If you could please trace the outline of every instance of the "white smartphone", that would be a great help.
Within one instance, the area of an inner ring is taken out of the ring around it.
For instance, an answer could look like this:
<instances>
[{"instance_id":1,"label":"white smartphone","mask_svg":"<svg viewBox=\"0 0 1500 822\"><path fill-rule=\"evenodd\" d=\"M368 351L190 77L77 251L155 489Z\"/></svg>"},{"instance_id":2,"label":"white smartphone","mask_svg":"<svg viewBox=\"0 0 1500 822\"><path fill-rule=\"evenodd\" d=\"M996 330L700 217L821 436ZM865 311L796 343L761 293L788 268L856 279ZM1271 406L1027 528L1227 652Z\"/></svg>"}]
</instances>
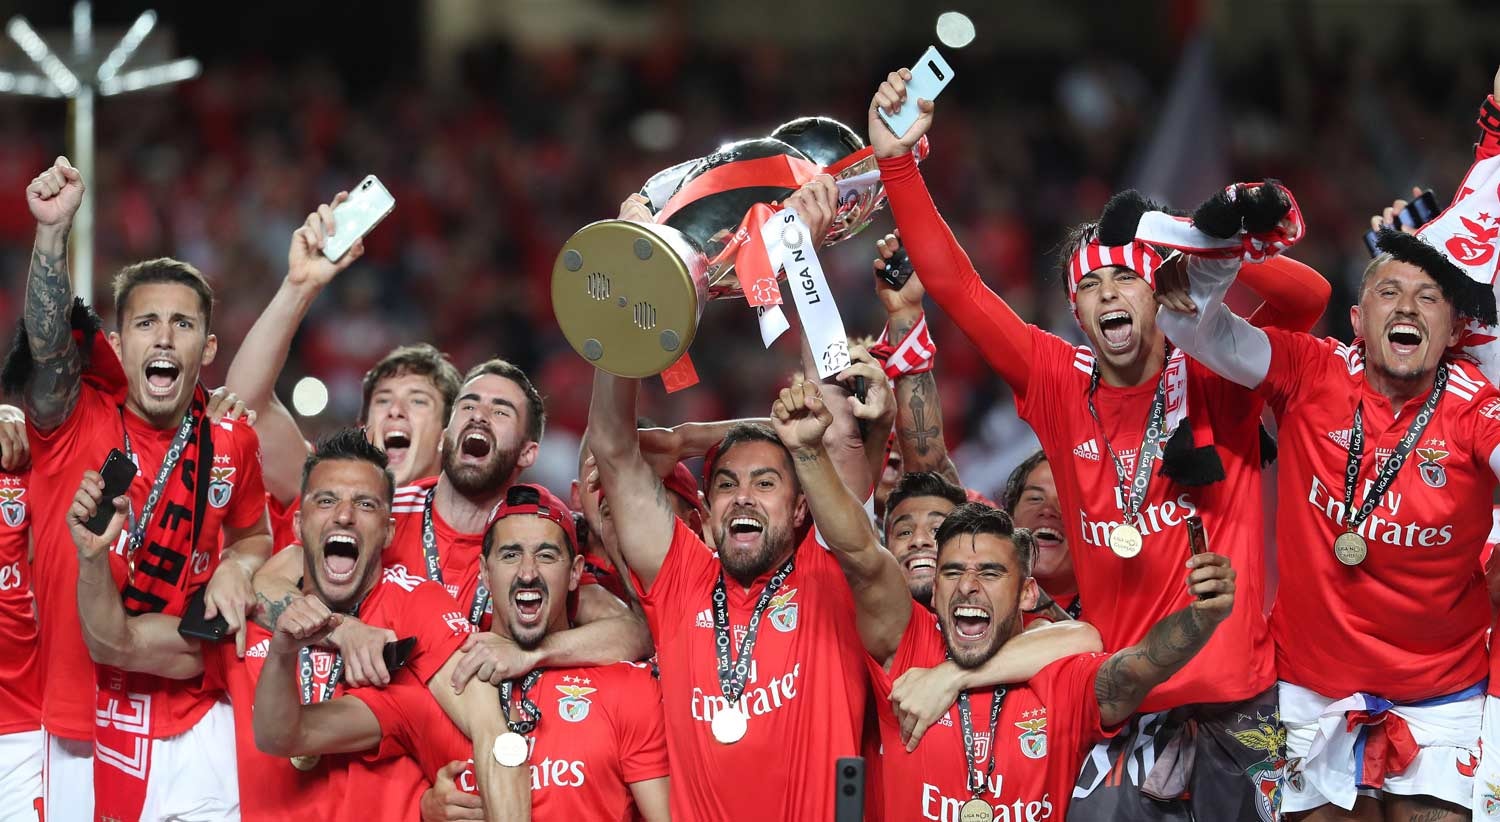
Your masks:
<instances>
[{"instance_id":1,"label":"white smartphone","mask_svg":"<svg viewBox=\"0 0 1500 822\"><path fill-rule=\"evenodd\" d=\"M882 108L878 113L894 134L902 138L920 116L917 99L935 100L953 77L953 69L934 46L930 46L910 69L912 76L906 83L906 100L895 114L889 114Z\"/></svg>"},{"instance_id":2,"label":"white smartphone","mask_svg":"<svg viewBox=\"0 0 1500 822\"><path fill-rule=\"evenodd\" d=\"M324 256L332 263L342 258L355 243L371 231L393 210L395 203L393 196L374 175L367 175L351 193L349 197L333 209L335 233L327 238L323 250Z\"/></svg>"}]
</instances>

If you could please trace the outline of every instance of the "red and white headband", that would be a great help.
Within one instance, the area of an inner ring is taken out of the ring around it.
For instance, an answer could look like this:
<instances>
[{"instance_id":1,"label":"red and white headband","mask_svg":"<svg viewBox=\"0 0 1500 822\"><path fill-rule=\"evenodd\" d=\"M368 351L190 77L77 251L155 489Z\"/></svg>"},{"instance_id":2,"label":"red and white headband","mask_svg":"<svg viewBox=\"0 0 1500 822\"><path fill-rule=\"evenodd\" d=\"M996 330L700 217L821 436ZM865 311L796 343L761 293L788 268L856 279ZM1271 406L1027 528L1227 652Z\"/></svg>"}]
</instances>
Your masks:
<instances>
[{"instance_id":1,"label":"red and white headband","mask_svg":"<svg viewBox=\"0 0 1500 822\"><path fill-rule=\"evenodd\" d=\"M1117 246L1104 246L1095 238L1074 253L1069 263L1069 299L1075 299L1077 290L1084 276L1095 270L1110 266L1117 266L1133 271L1144 279L1154 289L1154 272L1162 263L1162 257L1146 243L1139 241Z\"/></svg>"}]
</instances>

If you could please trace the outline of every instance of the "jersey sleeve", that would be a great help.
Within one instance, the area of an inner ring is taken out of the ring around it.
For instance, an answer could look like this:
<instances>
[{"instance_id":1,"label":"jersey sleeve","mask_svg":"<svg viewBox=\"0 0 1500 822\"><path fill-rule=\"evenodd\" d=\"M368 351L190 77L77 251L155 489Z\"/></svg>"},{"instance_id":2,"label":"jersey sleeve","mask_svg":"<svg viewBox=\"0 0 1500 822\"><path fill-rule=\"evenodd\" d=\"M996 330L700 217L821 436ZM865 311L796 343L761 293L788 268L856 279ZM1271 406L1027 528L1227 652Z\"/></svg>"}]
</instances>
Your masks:
<instances>
[{"instance_id":1,"label":"jersey sleeve","mask_svg":"<svg viewBox=\"0 0 1500 822\"><path fill-rule=\"evenodd\" d=\"M1030 687L1040 695L1048 710L1048 734L1053 744L1062 744L1065 750L1081 752L1099 741L1114 736L1120 727L1104 727L1095 688L1098 671L1111 655L1106 653L1090 653L1066 657L1045 667L1029 681Z\"/></svg>"},{"instance_id":2,"label":"jersey sleeve","mask_svg":"<svg viewBox=\"0 0 1500 822\"><path fill-rule=\"evenodd\" d=\"M232 421L236 454L234 458L238 473L224 521L226 526L234 528L246 528L255 524L266 511L266 499L258 435L248 425Z\"/></svg>"},{"instance_id":3,"label":"jersey sleeve","mask_svg":"<svg viewBox=\"0 0 1500 822\"><path fill-rule=\"evenodd\" d=\"M403 701L418 696L425 699L432 699L425 687L404 671L396 675L386 688L368 687L347 690L340 698L357 700L365 705L374 715L380 726L380 744L363 752L362 757L368 761L377 761L407 755L415 756L419 731L404 708Z\"/></svg>"},{"instance_id":4,"label":"jersey sleeve","mask_svg":"<svg viewBox=\"0 0 1500 822\"><path fill-rule=\"evenodd\" d=\"M1031 371L1038 386L1046 385L1051 389L1032 392L1016 392L1017 416L1033 427L1044 443L1049 441L1044 430L1053 422L1065 419L1070 415L1087 411L1077 407L1076 402L1067 402L1073 395L1057 390L1058 385L1076 373L1085 378L1092 370L1092 355L1054 335L1034 326L1028 326L1031 342Z\"/></svg>"},{"instance_id":5,"label":"jersey sleeve","mask_svg":"<svg viewBox=\"0 0 1500 822\"><path fill-rule=\"evenodd\" d=\"M1473 402L1478 413L1464 414L1472 428L1470 441L1473 445L1476 470L1492 470L1500 478L1500 454L1496 454L1500 447L1500 392L1485 385L1482 395L1477 397Z\"/></svg>"},{"instance_id":6,"label":"jersey sleeve","mask_svg":"<svg viewBox=\"0 0 1500 822\"><path fill-rule=\"evenodd\" d=\"M638 578L634 579L653 634L661 641L666 641L671 631L671 615L678 610L691 607L699 600L708 601L703 595L717 571L717 561L700 538L682 520L674 518L674 529L671 543L659 571L649 589L642 587Z\"/></svg>"},{"instance_id":7,"label":"jersey sleeve","mask_svg":"<svg viewBox=\"0 0 1500 822\"><path fill-rule=\"evenodd\" d=\"M659 684L646 667L631 663L619 663L632 666L628 673L631 683L628 699L622 701L617 733L622 776L628 784L669 776L669 769L664 727L665 721Z\"/></svg>"},{"instance_id":8,"label":"jersey sleeve","mask_svg":"<svg viewBox=\"0 0 1500 822\"><path fill-rule=\"evenodd\" d=\"M417 641L406 665L425 686L437 673L473 630L460 606L438 582L424 581L404 597L403 613L399 623L403 636L415 636Z\"/></svg>"},{"instance_id":9,"label":"jersey sleeve","mask_svg":"<svg viewBox=\"0 0 1500 822\"><path fill-rule=\"evenodd\" d=\"M893 655L889 671L885 670L881 661L865 652L864 656L876 696L883 700L889 700L894 681L909 669L931 667L941 663L946 658L946 650L937 626L936 617L924 608L915 605Z\"/></svg>"},{"instance_id":10,"label":"jersey sleeve","mask_svg":"<svg viewBox=\"0 0 1500 822\"><path fill-rule=\"evenodd\" d=\"M1271 348L1270 364L1265 377L1255 391L1279 414L1299 399L1308 386L1318 384L1327 358L1333 356L1331 340L1320 340L1307 334L1270 327L1263 329Z\"/></svg>"},{"instance_id":11,"label":"jersey sleeve","mask_svg":"<svg viewBox=\"0 0 1500 822\"><path fill-rule=\"evenodd\" d=\"M96 435L103 430L113 430L105 416L110 413L108 398L86 381L80 387L80 393L73 410L58 427L49 431L42 431L33 424L31 415L27 415L26 425L33 452L33 468L41 472L47 472L56 467L49 458L54 454L59 462L71 456L89 436ZM99 460L103 463L103 453Z\"/></svg>"}]
</instances>

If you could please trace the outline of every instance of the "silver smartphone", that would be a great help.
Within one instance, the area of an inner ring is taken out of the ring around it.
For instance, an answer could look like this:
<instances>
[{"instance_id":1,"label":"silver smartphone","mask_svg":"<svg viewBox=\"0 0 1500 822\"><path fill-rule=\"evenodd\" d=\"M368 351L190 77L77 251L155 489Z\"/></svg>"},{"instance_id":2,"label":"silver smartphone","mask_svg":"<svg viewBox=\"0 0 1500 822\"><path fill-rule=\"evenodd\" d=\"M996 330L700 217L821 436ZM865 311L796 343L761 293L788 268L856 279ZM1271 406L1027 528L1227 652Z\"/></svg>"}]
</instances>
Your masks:
<instances>
[{"instance_id":1,"label":"silver smartphone","mask_svg":"<svg viewBox=\"0 0 1500 822\"><path fill-rule=\"evenodd\" d=\"M323 250L324 256L332 263L342 258L355 243L371 231L393 210L395 202L393 197L375 175L368 175L357 185L348 198L333 209L335 233L327 238Z\"/></svg>"}]
</instances>

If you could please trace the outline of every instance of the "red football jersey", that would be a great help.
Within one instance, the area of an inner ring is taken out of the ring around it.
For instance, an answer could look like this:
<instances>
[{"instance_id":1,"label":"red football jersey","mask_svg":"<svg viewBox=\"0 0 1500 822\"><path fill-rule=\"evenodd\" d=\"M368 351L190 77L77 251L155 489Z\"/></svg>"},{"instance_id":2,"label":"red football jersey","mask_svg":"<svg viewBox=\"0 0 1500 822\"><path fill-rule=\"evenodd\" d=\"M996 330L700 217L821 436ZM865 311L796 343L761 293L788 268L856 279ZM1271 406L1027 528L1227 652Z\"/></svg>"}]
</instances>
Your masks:
<instances>
[{"instance_id":1,"label":"red football jersey","mask_svg":"<svg viewBox=\"0 0 1500 822\"><path fill-rule=\"evenodd\" d=\"M1094 679L1109 655L1100 653L1072 656L1050 664L1024 685L1010 687L1004 698L993 740L989 732L994 689L970 690L975 765L984 773L992 755L996 764L980 796L990 802L997 820L1065 820L1073 787L1088 749L1113 733L1102 727ZM866 656L878 699L883 763L884 803L890 820L958 820L960 807L973 797L966 783L967 765L958 706L954 706L927 731L915 752L907 753L901 739L901 729L889 703L892 682L910 668L931 668L946 660L946 648L935 616L922 609L914 609L887 674L878 661Z\"/></svg>"},{"instance_id":2,"label":"red football jersey","mask_svg":"<svg viewBox=\"0 0 1500 822\"><path fill-rule=\"evenodd\" d=\"M1408 460L1360 531L1368 543L1368 556L1359 566L1344 566L1331 547L1342 528L1349 433L1356 405L1362 402L1366 436L1356 508L1427 395L1411 400L1397 418L1386 399L1369 388L1360 351L1331 339L1266 329L1273 353L1268 373L1259 390L1275 412L1280 426L1278 519L1280 586L1271 621L1281 679L1337 699L1360 690L1396 701L1419 700L1463 690L1486 676L1485 635L1491 617L1479 560L1490 526L1491 495L1497 481L1488 463L1500 439L1500 395L1470 363L1452 362L1446 391Z\"/></svg>"},{"instance_id":3,"label":"red football jersey","mask_svg":"<svg viewBox=\"0 0 1500 822\"><path fill-rule=\"evenodd\" d=\"M699 537L679 519L663 566L642 601L657 647L671 770L671 809L673 820L831 819L834 811L834 766L837 758L859 755L868 686L852 597L837 561L811 538L799 543L795 567L763 616L742 701L749 718L747 734L733 746L719 743L712 736L709 723L724 701L717 671L711 597L721 566ZM746 591L731 579L726 584L731 637L736 648L772 569Z\"/></svg>"},{"instance_id":4,"label":"red football jersey","mask_svg":"<svg viewBox=\"0 0 1500 822\"><path fill-rule=\"evenodd\" d=\"M300 506L300 498L292 500L290 504L283 504L267 492L266 497L266 505L273 541L273 553L277 553L289 546L300 543L300 539L295 529L295 516Z\"/></svg>"},{"instance_id":5,"label":"red football jersey","mask_svg":"<svg viewBox=\"0 0 1500 822\"><path fill-rule=\"evenodd\" d=\"M311 771L298 771L287 758L266 755L255 749L252 712L236 710L237 748L243 817L247 820L276 820L303 818L364 822L417 819L419 798L432 774L424 777L413 760L392 758L370 766L350 767L361 760L361 754L325 755ZM413 678L414 687L424 688L461 645L472 628L440 585L388 571L359 607L357 617L368 625L392 629L399 636L418 639L402 673ZM270 633L254 623L247 638L250 644L242 665L237 665L230 645L224 657L231 670L230 695L252 702L271 639ZM331 673L335 652L321 648L312 649L313 675L318 698ZM348 690L339 682L332 696L343 696Z\"/></svg>"},{"instance_id":6,"label":"red football jersey","mask_svg":"<svg viewBox=\"0 0 1500 822\"><path fill-rule=\"evenodd\" d=\"M0 735L35 730L40 727L41 703L37 621L33 596L29 540L30 522L27 472L15 473L0 473L0 704L7 706L0 716Z\"/></svg>"},{"instance_id":7,"label":"red football jersey","mask_svg":"<svg viewBox=\"0 0 1500 822\"><path fill-rule=\"evenodd\" d=\"M543 714L534 731L529 734L532 812L536 820L630 819L638 817L629 784L669 776L668 761L662 718L660 689L646 664L622 663L608 666L546 670L527 695ZM365 702L380 719L383 739L379 757L406 756L415 760L429 779L452 760L472 760L473 745L449 719L425 687L405 675L387 689L357 688L349 693ZM458 786L471 793L478 793L472 766L459 777ZM512 697L512 716L519 716L519 687Z\"/></svg>"},{"instance_id":8,"label":"red football jersey","mask_svg":"<svg viewBox=\"0 0 1500 822\"><path fill-rule=\"evenodd\" d=\"M1132 477L1159 379L1155 376L1138 386L1123 388L1100 383L1094 398L1103 432L1086 408L1093 354L1032 326L1031 390L1016 393L1020 417L1031 425L1046 452L1064 509L1074 513L1064 521L1081 599L1089 607L1088 621L1099 629L1106 652L1118 650L1139 641L1162 618L1190 604L1185 564L1191 555L1185 518L1196 513L1203 520L1211 550L1228 557L1238 575L1234 612L1190 663L1147 697L1140 712L1158 711L1186 704L1244 700L1274 684L1273 655L1262 610L1264 570L1258 423L1261 404L1253 393L1213 374L1189 357L1186 362L1187 385L1168 379L1167 414L1191 392L1208 407L1187 407L1190 419L1211 421L1216 450L1224 466L1225 480L1201 487L1182 486L1161 475L1157 460L1138 517L1144 544L1139 555L1125 560L1109 549L1108 533L1123 520L1124 502L1104 435Z\"/></svg>"},{"instance_id":9,"label":"red football jersey","mask_svg":"<svg viewBox=\"0 0 1500 822\"><path fill-rule=\"evenodd\" d=\"M84 382L74 411L57 429L43 434L28 422L33 454L30 498L39 506L33 511L34 581L40 624L40 650L43 660L43 725L52 734L80 740L93 739L95 706L94 666L83 640L76 595L78 565L65 516L86 470L99 470L111 448L125 449L122 424L127 427L139 472L129 492L133 511L140 512L175 431L154 428L119 405L115 398ZM208 510L191 562L192 587L207 582L217 566L223 527L251 527L265 512L258 440L252 428L243 422L220 421L211 428L215 462L209 475ZM167 701L166 721L149 729L154 738L171 736L189 729L211 705L217 689L204 688L201 677L182 681L160 680L153 698ZM110 559L117 583L121 584L127 569L124 553L128 532L116 546ZM184 602L167 610L178 614ZM136 676L133 688L143 680Z\"/></svg>"}]
</instances>

